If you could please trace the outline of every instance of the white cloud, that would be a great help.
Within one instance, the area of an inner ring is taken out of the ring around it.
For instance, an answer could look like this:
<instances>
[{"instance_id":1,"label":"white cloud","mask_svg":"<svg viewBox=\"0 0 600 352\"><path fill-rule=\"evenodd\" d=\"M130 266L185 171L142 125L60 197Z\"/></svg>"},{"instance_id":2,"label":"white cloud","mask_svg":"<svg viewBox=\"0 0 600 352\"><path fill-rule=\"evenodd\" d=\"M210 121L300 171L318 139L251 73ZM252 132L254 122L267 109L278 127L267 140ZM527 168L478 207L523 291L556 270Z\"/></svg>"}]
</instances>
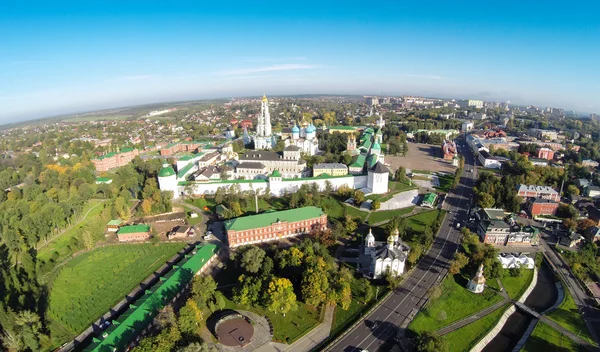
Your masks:
<instances>
[{"instance_id":1,"label":"white cloud","mask_svg":"<svg viewBox=\"0 0 600 352\"><path fill-rule=\"evenodd\" d=\"M406 74L403 76L408 77L419 78L430 79L439 80L443 79L443 77L436 75L430 75L412 74Z\"/></svg>"},{"instance_id":2,"label":"white cloud","mask_svg":"<svg viewBox=\"0 0 600 352\"><path fill-rule=\"evenodd\" d=\"M313 69L322 67L318 65L306 64L280 64L278 65L274 65L261 67L249 68L238 69L219 72L216 74L225 75L242 75L252 73L260 72L281 71L300 70L309 69Z\"/></svg>"}]
</instances>

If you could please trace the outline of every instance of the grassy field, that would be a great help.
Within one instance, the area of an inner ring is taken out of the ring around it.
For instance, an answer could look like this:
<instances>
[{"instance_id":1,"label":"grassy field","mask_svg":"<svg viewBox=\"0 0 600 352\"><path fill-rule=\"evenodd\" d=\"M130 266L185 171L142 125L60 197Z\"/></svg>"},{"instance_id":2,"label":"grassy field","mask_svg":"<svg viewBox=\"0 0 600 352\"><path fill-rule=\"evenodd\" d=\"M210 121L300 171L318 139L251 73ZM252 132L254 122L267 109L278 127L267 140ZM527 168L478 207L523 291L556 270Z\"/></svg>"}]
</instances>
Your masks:
<instances>
[{"instance_id":1,"label":"grassy field","mask_svg":"<svg viewBox=\"0 0 600 352\"><path fill-rule=\"evenodd\" d=\"M406 208L390 210L378 211L372 212L368 219L368 223L372 225L379 222L391 219L395 217L407 214L413 211L415 207L408 207Z\"/></svg>"},{"instance_id":2,"label":"grassy field","mask_svg":"<svg viewBox=\"0 0 600 352\"><path fill-rule=\"evenodd\" d=\"M438 175L438 178L440 186L435 188L446 193L449 192L452 187L452 185L454 180L454 176L455 175L452 174L448 175Z\"/></svg>"},{"instance_id":3,"label":"grassy field","mask_svg":"<svg viewBox=\"0 0 600 352\"><path fill-rule=\"evenodd\" d=\"M586 349L578 345L565 336L548 325L541 322L539 322L520 352L558 351L556 350L564 351L581 352L586 351Z\"/></svg>"},{"instance_id":4,"label":"grassy field","mask_svg":"<svg viewBox=\"0 0 600 352\"><path fill-rule=\"evenodd\" d=\"M80 332L119 301L149 275L163 264L186 244L184 243L167 243L159 245L145 244L125 244L102 247L83 254L72 260L61 269L51 287L48 312L49 317L59 323L73 335Z\"/></svg>"},{"instance_id":5,"label":"grassy field","mask_svg":"<svg viewBox=\"0 0 600 352\"><path fill-rule=\"evenodd\" d=\"M442 282L442 295L437 299L431 300L417 315L409 326L410 329L416 332L431 331L435 331L443 327L477 312L493 304L502 300L502 297L491 290L486 290L481 294L476 294L469 292L465 287L468 280L459 275L450 275ZM443 315L442 311L446 313L446 319L440 320L440 315Z\"/></svg>"},{"instance_id":6,"label":"grassy field","mask_svg":"<svg viewBox=\"0 0 600 352\"><path fill-rule=\"evenodd\" d=\"M91 199L84 207L82 211L82 216L89 212L89 214L84 218L81 221L78 225L72 227L66 231L39 250L37 257L40 260L47 261L53 258L57 260L72 253L72 248L70 248L70 243L74 237L80 237L84 227L85 227L89 220L98 217L104 208L105 203L98 205L103 201L95 199ZM96 238L104 236L101 234L94 234Z\"/></svg>"},{"instance_id":7,"label":"grassy field","mask_svg":"<svg viewBox=\"0 0 600 352\"><path fill-rule=\"evenodd\" d=\"M359 210L360 209L350 206L349 206L340 201L330 197L325 199L321 201L321 206L328 217L336 219L340 221L344 220L345 215L349 215L356 218L360 218L360 221L363 222L368 214L368 212Z\"/></svg>"},{"instance_id":8,"label":"grassy field","mask_svg":"<svg viewBox=\"0 0 600 352\"><path fill-rule=\"evenodd\" d=\"M443 336L446 341L447 341L450 351L468 351L495 326L498 321L508 306L503 306L490 314L463 327L448 334Z\"/></svg>"},{"instance_id":9,"label":"grassy field","mask_svg":"<svg viewBox=\"0 0 600 352\"><path fill-rule=\"evenodd\" d=\"M578 309L573 299L568 290L565 290L565 298L558 308L547 315L550 318L566 329L578 335L582 338L588 340L590 343L595 344L594 340L591 337L584 321L578 311Z\"/></svg>"},{"instance_id":10,"label":"grassy field","mask_svg":"<svg viewBox=\"0 0 600 352\"><path fill-rule=\"evenodd\" d=\"M214 213L217 205L214 198L210 197L200 198L188 199L184 201L187 203L193 205L199 208L204 209L205 205L209 209L208 213ZM277 210L282 210L287 209L287 204L283 204L285 203L279 199L273 199L268 201L264 199L259 199L258 209L260 213L261 212L272 209ZM248 203L246 207L241 210L245 213L241 216L255 214L256 208L254 199L251 199Z\"/></svg>"},{"instance_id":11,"label":"grassy field","mask_svg":"<svg viewBox=\"0 0 600 352\"><path fill-rule=\"evenodd\" d=\"M431 210L433 211L428 211L417 214L408 218L408 226L410 226L413 231L418 232L424 232L425 226L429 226L433 224L438 216L439 213L444 210Z\"/></svg>"},{"instance_id":12,"label":"grassy field","mask_svg":"<svg viewBox=\"0 0 600 352\"><path fill-rule=\"evenodd\" d=\"M504 276L501 281L506 291L510 298L514 299L518 299L524 292L530 284L533 277L533 270L529 270L523 269L521 277L513 277L509 275L508 270L505 270Z\"/></svg>"},{"instance_id":13,"label":"grassy field","mask_svg":"<svg viewBox=\"0 0 600 352\"><path fill-rule=\"evenodd\" d=\"M285 317L281 314L273 313L262 307L248 307L235 304L231 299L231 291L224 292L225 298L225 309L238 309L251 311L259 315L268 317L272 321L274 332L274 340L287 343L291 343L309 331L320 323L320 311L314 307L306 305L302 302L298 301L298 309L293 312L288 312Z\"/></svg>"}]
</instances>

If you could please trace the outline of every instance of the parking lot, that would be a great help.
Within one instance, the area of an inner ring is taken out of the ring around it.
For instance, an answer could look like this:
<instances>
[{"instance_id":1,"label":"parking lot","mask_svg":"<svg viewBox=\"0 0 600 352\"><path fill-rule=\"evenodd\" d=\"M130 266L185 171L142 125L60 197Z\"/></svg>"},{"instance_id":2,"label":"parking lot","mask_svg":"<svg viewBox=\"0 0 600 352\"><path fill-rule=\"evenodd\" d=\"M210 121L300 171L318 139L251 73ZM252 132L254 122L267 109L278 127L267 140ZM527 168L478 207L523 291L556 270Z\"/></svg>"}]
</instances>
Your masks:
<instances>
[{"instance_id":1,"label":"parking lot","mask_svg":"<svg viewBox=\"0 0 600 352\"><path fill-rule=\"evenodd\" d=\"M406 156L385 156L385 162L390 165L390 168L395 171L400 166L413 170L440 171L454 173L456 167L452 166L451 161L443 160L441 157L441 146L416 143L408 143L409 150Z\"/></svg>"}]
</instances>

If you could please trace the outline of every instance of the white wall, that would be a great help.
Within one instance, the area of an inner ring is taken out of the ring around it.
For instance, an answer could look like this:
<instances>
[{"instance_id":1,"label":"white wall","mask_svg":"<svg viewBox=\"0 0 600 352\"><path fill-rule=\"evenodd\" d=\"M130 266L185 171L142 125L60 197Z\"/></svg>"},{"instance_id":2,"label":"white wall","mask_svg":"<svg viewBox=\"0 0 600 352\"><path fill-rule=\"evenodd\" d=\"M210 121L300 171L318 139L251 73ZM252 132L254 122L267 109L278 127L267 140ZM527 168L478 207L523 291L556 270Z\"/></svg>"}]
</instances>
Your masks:
<instances>
[{"instance_id":1,"label":"white wall","mask_svg":"<svg viewBox=\"0 0 600 352\"><path fill-rule=\"evenodd\" d=\"M206 194L213 194L221 187L229 187L234 184L243 191L254 190L259 190L264 191L269 186L272 195L276 196L280 196L287 192L288 193L296 191L304 184L309 184L316 183L321 191L325 190L327 181L331 183L333 189L336 190L344 184L353 189L365 188L367 185L367 175L356 176L348 175L347 177L331 178L318 178L303 180L289 180L265 182L242 182L238 183L232 182L217 182L197 183L193 184L192 193L197 195ZM185 187L179 185L178 189L180 193L184 191Z\"/></svg>"}]
</instances>

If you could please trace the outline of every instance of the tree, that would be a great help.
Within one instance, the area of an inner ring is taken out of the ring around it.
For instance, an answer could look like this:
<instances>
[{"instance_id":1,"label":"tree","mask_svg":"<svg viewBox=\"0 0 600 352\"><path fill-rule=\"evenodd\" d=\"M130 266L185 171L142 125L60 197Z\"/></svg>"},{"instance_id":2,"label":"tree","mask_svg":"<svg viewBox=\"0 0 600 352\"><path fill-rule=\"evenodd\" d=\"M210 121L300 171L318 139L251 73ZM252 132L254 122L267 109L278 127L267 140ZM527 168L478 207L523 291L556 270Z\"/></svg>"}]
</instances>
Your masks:
<instances>
[{"instance_id":1,"label":"tree","mask_svg":"<svg viewBox=\"0 0 600 352\"><path fill-rule=\"evenodd\" d=\"M423 332L418 336L417 341L417 352L448 352L449 348L447 342L443 337L438 336L432 332Z\"/></svg>"},{"instance_id":2,"label":"tree","mask_svg":"<svg viewBox=\"0 0 600 352\"><path fill-rule=\"evenodd\" d=\"M372 209L375 210L375 211L380 209L381 203L379 199L375 199L372 203Z\"/></svg>"},{"instance_id":3,"label":"tree","mask_svg":"<svg viewBox=\"0 0 600 352\"><path fill-rule=\"evenodd\" d=\"M485 208L491 208L495 205L495 200L493 196L487 193L479 193L478 196L478 203L480 207Z\"/></svg>"},{"instance_id":4,"label":"tree","mask_svg":"<svg viewBox=\"0 0 600 352\"><path fill-rule=\"evenodd\" d=\"M160 311L159 312L155 319L156 324L159 329L164 329L175 324L176 320L177 321L175 313L172 306L168 305Z\"/></svg>"},{"instance_id":5,"label":"tree","mask_svg":"<svg viewBox=\"0 0 600 352\"><path fill-rule=\"evenodd\" d=\"M364 193L362 191L358 190L357 190L354 192L353 199L356 205L360 205L365 199Z\"/></svg>"},{"instance_id":6,"label":"tree","mask_svg":"<svg viewBox=\"0 0 600 352\"><path fill-rule=\"evenodd\" d=\"M361 300L363 304L365 304L372 300L374 297L374 290L369 280L365 278L362 278L358 280L357 285L357 291L355 295L357 298Z\"/></svg>"},{"instance_id":7,"label":"tree","mask_svg":"<svg viewBox=\"0 0 600 352\"><path fill-rule=\"evenodd\" d=\"M188 345L179 349L178 352L218 352L219 350L218 348L212 345L210 345L204 342L193 342Z\"/></svg>"},{"instance_id":8,"label":"tree","mask_svg":"<svg viewBox=\"0 0 600 352\"><path fill-rule=\"evenodd\" d=\"M468 264L469 260L469 258L461 252L457 252L454 257L454 259L450 262L449 273L453 275L457 274Z\"/></svg>"},{"instance_id":9,"label":"tree","mask_svg":"<svg viewBox=\"0 0 600 352\"><path fill-rule=\"evenodd\" d=\"M397 276L392 273L388 266L384 275L385 280L387 283L388 288L391 290L395 289L399 284L400 282L400 277Z\"/></svg>"},{"instance_id":10,"label":"tree","mask_svg":"<svg viewBox=\"0 0 600 352\"><path fill-rule=\"evenodd\" d=\"M273 277L268 286L266 293L265 301L267 302L267 309L275 313L280 313L284 315L290 311L295 311L297 308L296 296L294 292L292 284L289 280L285 278Z\"/></svg>"},{"instance_id":11,"label":"tree","mask_svg":"<svg viewBox=\"0 0 600 352\"><path fill-rule=\"evenodd\" d=\"M179 328L182 333L194 336L199 334L199 328L203 319L202 313L193 299L188 299L183 307L181 307L179 311L179 315L177 321Z\"/></svg>"},{"instance_id":12,"label":"tree","mask_svg":"<svg viewBox=\"0 0 600 352\"><path fill-rule=\"evenodd\" d=\"M152 199L148 198L142 201L141 205L143 213L146 215L150 214L152 211Z\"/></svg>"},{"instance_id":13,"label":"tree","mask_svg":"<svg viewBox=\"0 0 600 352\"><path fill-rule=\"evenodd\" d=\"M412 265L416 264L422 253L423 247L418 243L414 243L410 251L407 259L409 264L412 266Z\"/></svg>"},{"instance_id":14,"label":"tree","mask_svg":"<svg viewBox=\"0 0 600 352\"><path fill-rule=\"evenodd\" d=\"M302 282L302 295L305 302L310 305L317 307L326 300L329 287L329 280L327 274L327 272L318 267L312 267L304 272Z\"/></svg>"},{"instance_id":15,"label":"tree","mask_svg":"<svg viewBox=\"0 0 600 352\"><path fill-rule=\"evenodd\" d=\"M577 196L580 195L580 191L577 187L576 185L569 185L567 188L567 192L568 194Z\"/></svg>"},{"instance_id":16,"label":"tree","mask_svg":"<svg viewBox=\"0 0 600 352\"><path fill-rule=\"evenodd\" d=\"M308 236L317 242L322 244L327 247L331 246L336 243L336 239L335 239L331 230L330 229L326 229L324 230L320 228L315 228L317 229L313 229L309 232Z\"/></svg>"},{"instance_id":17,"label":"tree","mask_svg":"<svg viewBox=\"0 0 600 352\"><path fill-rule=\"evenodd\" d=\"M211 275L207 275L205 276L194 276L192 284L192 295L199 307L207 307L208 302L213 296L216 291L217 285Z\"/></svg>"},{"instance_id":18,"label":"tree","mask_svg":"<svg viewBox=\"0 0 600 352\"><path fill-rule=\"evenodd\" d=\"M238 284L233 290L233 299L235 303L245 306L252 306L258 303L260 299L262 291L262 280L261 278L243 275L238 278Z\"/></svg>"},{"instance_id":19,"label":"tree","mask_svg":"<svg viewBox=\"0 0 600 352\"><path fill-rule=\"evenodd\" d=\"M441 322L447 319L447 314L444 310L440 310L437 314L436 319Z\"/></svg>"},{"instance_id":20,"label":"tree","mask_svg":"<svg viewBox=\"0 0 600 352\"><path fill-rule=\"evenodd\" d=\"M430 299L434 300L438 298L442 295L442 290L440 286L438 285L433 285L427 292L427 293Z\"/></svg>"},{"instance_id":21,"label":"tree","mask_svg":"<svg viewBox=\"0 0 600 352\"><path fill-rule=\"evenodd\" d=\"M261 266L266 254L265 251L255 246L251 246L246 250L245 250L240 261L241 266L246 272L253 273L257 273L261 267Z\"/></svg>"},{"instance_id":22,"label":"tree","mask_svg":"<svg viewBox=\"0 0 600 352\"><path fill-rule=\"evenodd\" d=\"M394 179L397 181L402 182L406 181L406 169L402 166L400 166L396 171L394 175Z\"/></svg>"},{"instance_id":23,"label":"tree","mask_svg":"<svg viewBox=\"0 0 600 352\"><path fill-rule=\"evenodd\" d=\"M94 247L95 241L95 240L90 230L86 229L82 232L82 241L84 245L84 246L88 251L92 249Z\"/></svg>"},{"instance_id":24,"label":"tree","mask_svg":"<svg viewBox=\"0 0 600 352\"><path fill-rule=\"evenodd\" d=\"M355 221L353 217L349 215L346 215L344 219L344 227L349 234L354 233L356 230L358 226Z\"/></svg>"},{"instance_id":25,"label":"tree","mask_svg":"<svg viewBox=\"0 0 600 352\"><path fill-rule=\"evenodd\" d=\"M516 265L515 267L509 269L509 272L510 276L514 277L518 277L522 276L522 269L520 265Z\"/></svg>"}]
</instances>

